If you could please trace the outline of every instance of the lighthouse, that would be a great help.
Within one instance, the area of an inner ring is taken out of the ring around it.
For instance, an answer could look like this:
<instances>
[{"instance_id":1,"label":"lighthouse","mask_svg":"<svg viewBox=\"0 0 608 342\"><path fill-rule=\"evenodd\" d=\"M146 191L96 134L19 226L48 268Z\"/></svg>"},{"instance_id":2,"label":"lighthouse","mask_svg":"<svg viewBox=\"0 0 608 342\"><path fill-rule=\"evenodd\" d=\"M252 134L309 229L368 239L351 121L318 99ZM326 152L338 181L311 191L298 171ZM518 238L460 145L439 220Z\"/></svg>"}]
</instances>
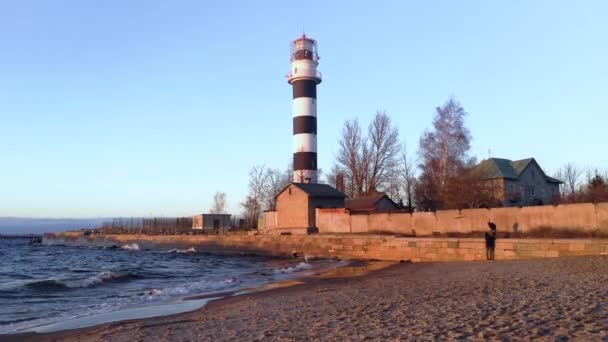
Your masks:
<instances>
[{"instance_id":1,"label":"lighthouse","mask_svg":"<svg viewBox=\"0 0 608 342\"><path fill-rule=\"evenodd\" d=\"M321 75L317 70L318 63L317 42L304 34L291 42L290 71L287 76L288 83L292 85L293 95L292 103L294 148L293 159L293 183L317 183L318 179L317 172L317 96L316 87L322 80Z\"/></svg>"}]
</instances>

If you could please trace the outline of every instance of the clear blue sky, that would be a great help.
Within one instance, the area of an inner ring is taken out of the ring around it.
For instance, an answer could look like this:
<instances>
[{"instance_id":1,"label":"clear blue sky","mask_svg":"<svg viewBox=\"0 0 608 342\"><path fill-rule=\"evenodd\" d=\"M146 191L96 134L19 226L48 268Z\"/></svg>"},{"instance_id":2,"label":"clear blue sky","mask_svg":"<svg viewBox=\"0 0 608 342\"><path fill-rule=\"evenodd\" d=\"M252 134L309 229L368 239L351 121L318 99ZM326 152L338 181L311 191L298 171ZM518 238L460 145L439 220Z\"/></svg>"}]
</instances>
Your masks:
<instances>
[{"instance_id":1,"label":"clear blue sky","mask_svg":"<svg viewBox=\"0 0 608 342\"><path fill-rule=\"evenodd\" d=\"M430 125L435 107L454 95L469 113L467 123L473 135L472 153L481 159L489 155L513 159L535 157L549 174L569 160L583 167L608 168L606 132L608 125L608 1L359 1L44 1L6 0L0 4L0 216L73 217L164 215L189 215L208 210L215 190L225 191L233 213L246 193L249 169L256 164L285 168L292 157L291 90L284 77L289 68L289 42L304 32L318 41L323 83L318 87L319 167L330 170L343 120L357 116L366 126L377 109L389 111L413 151L420 135Z\"/></svg>"}]
</instances>

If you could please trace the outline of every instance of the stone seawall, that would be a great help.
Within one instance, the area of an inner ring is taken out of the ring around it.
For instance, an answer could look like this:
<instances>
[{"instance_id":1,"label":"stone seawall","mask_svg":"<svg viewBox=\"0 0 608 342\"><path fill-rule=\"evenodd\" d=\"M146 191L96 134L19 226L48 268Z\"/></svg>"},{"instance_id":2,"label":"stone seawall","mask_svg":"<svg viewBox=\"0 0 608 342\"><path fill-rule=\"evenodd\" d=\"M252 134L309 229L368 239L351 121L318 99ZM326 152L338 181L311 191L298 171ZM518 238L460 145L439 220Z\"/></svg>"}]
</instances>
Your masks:
<instances>
[{"instance_id":1,"label":"stone seawall","mask_svg":"<svg viewBox=\"0 0 608 342\"><path fill-rule=\"evenodd\" d=\"M269 235L247 236L163 236L141 235L84 235L77 232L46 234L42 243L50 245L57 244L62 245L107 247L137 244L140 249L167 250L178 248L183 249L193 247L198 251L219 254L253 254L277 256L290 256L294 255L315 257L349 259L370 259L392 261L409 260L413 262L479 260L485 260L485 244L483 239L463 238L413 238L379 235L338 234L332 235L293 235L277 236ZM600 239L498 239L496 246L496 259L519 259L590 255L608 255L608 240Z\"/></svg>"}]
</instances>

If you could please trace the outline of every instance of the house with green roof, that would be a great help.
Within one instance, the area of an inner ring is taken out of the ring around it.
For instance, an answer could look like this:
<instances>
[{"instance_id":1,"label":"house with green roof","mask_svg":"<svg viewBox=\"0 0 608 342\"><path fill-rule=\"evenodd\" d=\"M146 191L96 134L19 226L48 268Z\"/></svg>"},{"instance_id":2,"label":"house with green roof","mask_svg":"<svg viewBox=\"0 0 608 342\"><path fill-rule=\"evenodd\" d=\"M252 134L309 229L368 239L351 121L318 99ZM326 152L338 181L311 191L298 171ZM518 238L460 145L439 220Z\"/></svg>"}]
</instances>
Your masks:
<instances>
[{"instance_id":1,"label":"house with green roof","mask_svg":"<svg viewBox=\"0 0 608 342\"><path fill-rule=\"evenodd\" d=\"M519 160L511 160L499 158L490 158L482 161L473 168L474 173L489 183L492 189L492 193L496 200L506 207L552 204L559 195L559 185L564 182L546 175L534 158L530 158Z\"/></svg>"}]
</instances>

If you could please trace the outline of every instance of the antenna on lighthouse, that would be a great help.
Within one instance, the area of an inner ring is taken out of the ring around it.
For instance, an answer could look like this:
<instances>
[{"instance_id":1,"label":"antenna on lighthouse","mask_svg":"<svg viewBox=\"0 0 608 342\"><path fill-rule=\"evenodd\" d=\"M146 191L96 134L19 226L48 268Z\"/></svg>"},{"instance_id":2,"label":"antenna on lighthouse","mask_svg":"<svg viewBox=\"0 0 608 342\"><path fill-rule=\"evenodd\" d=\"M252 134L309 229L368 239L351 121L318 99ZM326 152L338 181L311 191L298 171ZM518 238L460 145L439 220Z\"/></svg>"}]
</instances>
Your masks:
<instances>
[{"instance_id":1,"label":"antenna on lighthouse","mask_svg":"<svg viewBox=\"0 0 608 342\"><path fill-rule=\"evenodd\" d=\"M288 83L292 85L293 93L292 105L294 146L293 161L293 183L317 183L318 179L317 170L317 96L316 87L321 81L321 75L317 70L318 63L317 42L306 36L303 28L302 36L291 42L290 71L287 76Z\"/></svg>"}]
</instances>

